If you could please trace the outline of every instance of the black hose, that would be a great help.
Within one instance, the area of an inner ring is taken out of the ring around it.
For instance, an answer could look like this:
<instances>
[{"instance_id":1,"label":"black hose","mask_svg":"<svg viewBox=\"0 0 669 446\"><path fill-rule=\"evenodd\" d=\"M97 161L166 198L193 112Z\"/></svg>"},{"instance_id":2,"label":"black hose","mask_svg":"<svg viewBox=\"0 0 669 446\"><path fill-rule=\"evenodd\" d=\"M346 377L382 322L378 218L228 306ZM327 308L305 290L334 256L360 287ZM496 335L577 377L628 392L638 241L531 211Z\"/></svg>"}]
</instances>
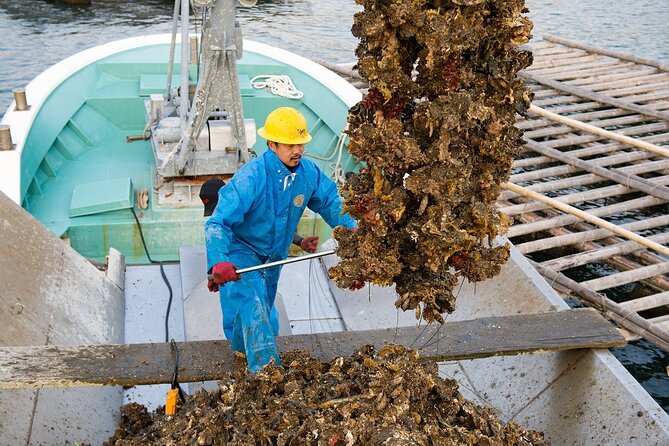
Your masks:
<instances>
[{"instance_id":1,"label":"black hose","mask_svg":"<svg viewBox=\"0 0 669 446\"><path fill-rule=\"evenodd\" d=\"M175 339L171 339L171 345L174 350L175 354L175 364L172 377L171 385L171 389L178 389L178 394L180 399L182 403L185 403L185 398L184 393L181 387L178 382L179 353Z\"/></svg>"},{"instance_id":2,"label":"black hose","mask_svg":"<svg viewBox=\"0 0 669 446\"><path fill-rule=\"evenodd\" d=\"M146 244L141 225L141 224L133 207L131 211L136 222L140 236L144 251L150 263L159 265L160 267L161 275L169 291L169 297L165 317L165 342L171 342L171 345L175 353L175 363L172 377L171 386L172 389L178 389L179 397L182 403L185 403L185 397L182 389L178 382L179 353L175 339L169 339L169 323L168 325L170 311L173 298L173 290L164 270L163 262L153 260L150 255Z\"/></svg>"},{"instance_id":3,"label":"black hose","mask_svg":"<svg viewBox=\"0 0 669 446\"><path fill-rule=\"evenodd\" d=\"M169 326L168 324L170 311L173 298L173 290L164 270L163 262L153 260L150 255L144 238L142 229L141 224L135 212L134 208L131 208L132 213L137 225L144 251L150 263L159 265L162 278L167 287L169 291L169 296L168 303L165 316L165 342L169 342Z\"/></svg>"}]
</instances>

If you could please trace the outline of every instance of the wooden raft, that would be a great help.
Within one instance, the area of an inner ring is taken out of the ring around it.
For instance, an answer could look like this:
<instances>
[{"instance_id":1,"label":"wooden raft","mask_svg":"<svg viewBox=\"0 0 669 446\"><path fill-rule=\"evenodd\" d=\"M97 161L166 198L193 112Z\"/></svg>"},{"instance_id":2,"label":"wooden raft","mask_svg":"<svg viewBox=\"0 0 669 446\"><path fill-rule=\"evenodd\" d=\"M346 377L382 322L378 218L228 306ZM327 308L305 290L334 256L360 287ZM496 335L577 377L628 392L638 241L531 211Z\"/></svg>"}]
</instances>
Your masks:
<instances>
[{"instance_id":1,"label":"wooden raft","mask_svg":"<svg viewBox=\"0 0 669 446\"><path fill-rule=\"evenodd\" d=\"M533 106L528 117L518 116L517 127L523 130L526 141L523 152L515 161L509 183L550 197L643 236L652 243L667 245L669 238L669 65L589 46L552 36L525 46L534 54L534 64L521 73L534 93ZM587 305L593 306L626 330L629 339L644 338L669 352L669 263L666 256L551 206L506 189L499 197L498 207L516 222L507 235L523 255L537 261L538 270L558 292L574 296ZM323 63L348 79L364 93L367 84L351 67ZM591 279L576 282L561 273L572 268L586 269ZM606 295L611 292L628 297L617 303Z\"/></svg>"},{"instance_id":2,"label":"wooden raft","mask_svg":"<svg viewBox=\"0 0 669 446\"><path fill-rule=\"evenodd\" d=\"M534 92L533 106L539 109L525 118L519 117L517 126L525 131L526 146L514 165L510 182L567 204L635 233L648 236L647 240L664 246L669 240L667 204L669 198L669 65L599 49L546 35L543 40L529 45L534 55L534 64L521 73ZM516 221L507 235L522 254L538 261L537 268L558 291L578 297L582 302L595 307L632 333L631 339L641 336L669 351L669 263L666 256L548 205L509 190L502 193L498 202L500 209ZM571 268L586 268L589 275L600 276L577 282L560 273ZM605 294L610 291L628 296L623 302L615 302ZM552 113L569 119L554 118Z\"/></svg>"},{"instance_id":3,"label":"wooden raft","mask_svg":"<svg viewBox=\"0 0 669 446\"><path fill-rule=\"evenodd\" d=\"M378 349L390 343L413 345L419 349L424 360L443 361L584 348L607 348L625 345L625 338L593 309L578 309L540 314L485 318L419 327L278 337L277 343L281 352L298 349L309 350L314 358L328 360L338 356L349 356L358 349L362 342L373 345ZM0 389L115 385L132 386L136 385L170 383L175 362L174 350L170 343L150 343L146 344L20 347L0 347ZM222 379L225 373L241 365L233 354L228 340L177 342L179 357L179 382L191 382Z\"/></svg>"}]
</instances>

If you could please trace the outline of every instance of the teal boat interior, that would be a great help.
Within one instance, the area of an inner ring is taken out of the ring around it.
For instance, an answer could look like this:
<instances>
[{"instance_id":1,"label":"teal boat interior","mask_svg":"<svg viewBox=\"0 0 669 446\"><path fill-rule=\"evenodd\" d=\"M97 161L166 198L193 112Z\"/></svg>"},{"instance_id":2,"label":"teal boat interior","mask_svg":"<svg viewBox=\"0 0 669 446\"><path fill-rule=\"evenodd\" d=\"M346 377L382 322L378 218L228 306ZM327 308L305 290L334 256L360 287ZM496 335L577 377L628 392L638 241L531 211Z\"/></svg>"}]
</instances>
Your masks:
<instances>
[{"instance_id":1,"label":"teal boat interior","mask_svg":"<svg viewBox=\"0 0 669 446\"><path fill-rule=\"evenodd\" d=\"M58 236L64 238L84 257L102 261L112 246L122 252L128 263L145 263L149 260L144 253L139 231L130 209L137 204L138 192L148 196L148 207L137 212L152 260L168 261L178 260L179 246L203 244L203 213L198 193L202 178L186 178L170 181L170 187L182 189L179 200L161 200L159 190L166 180L158 178L150 141L142 140L127 142L127 136L143 135L147 127L145 100L152 94L166 92L169 51L169 43L134 48L108 56L86 66L69 77L50 93L37 113L21 154L21 205ZM339 172L354 171L357 162L338 144L346 123L349 105L319 80L296 67L263 54L245 50L238 67L244 116L255 120L257 128L262 126L268 113L279 106L292 106L306 116L313 139L306 147L308 156L331 176L337 162ZM265 89L255 89L250 81L256 75L288 75L305 96L297 100L277 96ZM319 234L324 239L328 237L330 228L313 214L304 216L297 231ZM260 156L266 149L265 140L258 137L252 149ZM190 82L197 80L197 67L190 66ZM172 86L179 86L179 75L173 75ZM174 72L179 73L181 64L175 59Z\"/></svg>"}]
</instances>

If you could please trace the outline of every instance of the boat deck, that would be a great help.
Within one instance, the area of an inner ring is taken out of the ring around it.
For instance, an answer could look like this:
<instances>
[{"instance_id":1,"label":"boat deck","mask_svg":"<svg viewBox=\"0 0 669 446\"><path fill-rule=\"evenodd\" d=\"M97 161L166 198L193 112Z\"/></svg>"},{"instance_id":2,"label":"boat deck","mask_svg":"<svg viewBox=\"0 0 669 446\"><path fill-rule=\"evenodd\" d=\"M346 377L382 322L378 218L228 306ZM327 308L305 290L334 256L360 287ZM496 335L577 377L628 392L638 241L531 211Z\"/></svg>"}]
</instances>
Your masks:
<instances>
[{"instance_id":1,"label":"boat deck","mask_svg":"<svg viewBox=\"0 0 669 446\"><path fill-rule=\"evenodd\" d=\"M669 241L669 158L669 65L587 46L552 36L527 44L534 56L534 64L520 73L527 81L534 94L533 107L528 117L518 117L517 126L524 130L526 144L514 165L509 182L568 204L663 245ZM538 269L560 293L574 296L587 305L594 306L627 330L630 340L643 337L669 352L669 262L665 256L557 209L506 189L499 197L498 207L515 220L507 235L522 254L534 261ZM347 78L364 93L366 84L351 67L324 64ZM584 130L547 118L543 110L595 127ZM633 144L618 141L617 135L599 135L597 128L634 138ZM649 151L644 143L650 143L658 152Z\"/></svg>"}]
</instances>

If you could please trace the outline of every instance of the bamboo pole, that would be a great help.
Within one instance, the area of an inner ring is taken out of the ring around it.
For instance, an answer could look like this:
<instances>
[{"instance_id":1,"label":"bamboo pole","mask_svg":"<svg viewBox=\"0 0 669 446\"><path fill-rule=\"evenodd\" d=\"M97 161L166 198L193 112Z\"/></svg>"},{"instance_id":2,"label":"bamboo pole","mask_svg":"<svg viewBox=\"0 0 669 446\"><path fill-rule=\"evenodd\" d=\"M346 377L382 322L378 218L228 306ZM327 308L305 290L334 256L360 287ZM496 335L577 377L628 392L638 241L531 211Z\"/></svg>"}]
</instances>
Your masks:
<instances>
[{"instance_id":1,"label":"bamboo pole","mask_svg":"<svg viewBox=\"0 0 669 446\"><path fill-rule=\"evenodd\" d=\"M547 147L559 148L562 147L578 145L583 145L600 141L604 138L600 136L587 133L580 135L575 134L552 140L544 141L541 144ZM616 133L623 135L639 135L654 132L662 132L667 129L666 124L662 121L646 124L621 129Z\"/></svg>"},{"instance_id":2,"label":"bamboo pole","mask_svg":"<svg viewBox=\"0 0 669 446\"><path fill-rule=\"evenodd\" d=\"M553 46L544 48L534 49L536 48L530 48L533 54L541 57L545 57L550 56L552 57L563 54L575 54L580 53L578 50L557 45Z\"/></svg>"},{"instance_id":3,"label":"bamboo pole","mask_svg":"<svg viewBox=\"0 0 669 446\"><path fill-rule=\"evenodd\" d=\"M555 163L556 161L553 151L584 162L590 163L590 166L600 167L646 160L657 156L645 151L620 152L594 159L585 161L581 160L577 157L572 157L570 152L561 152L551 148L546 148L543 151L549 153L546 157L551 159L550 163ZM570 174L584 170L582 167L567 163L568 164L534 170L512 175L511 178L514 183ZM621 148L620 145L600 145L594 147L599 147L601 154L607 154ZM536 149L535 144L539 144L533 142L526 142L526 148L530 151L540 153L543 152ZM624 167L616 169L619 172L624 172ZM600 176L600 182L604 179ZM666 138L669 140L669 133ZM607 150L610 146L611 150ZM543 142L541 147L544 147Z\"/></svg>"},{"instance_id":4,"label":"bamboo pole","mask_svg":"<svg viewBox=\"0 0 669 446\"><path fill-rule=\"evenodd\" d=\"M619 170L607 169L601 166L606 166L637 161L650 158L654 155L641 151L628 153L626 152L586 161L548 147L529 141L525 146L534 151L565 163L566 164L512 175L510 180L515 183L544 179L550 177L565 175L583 171L589 172L597 175L603 179L607 179L634 187L639 184L639 191L642 187L649 191L654 187L646 180L631 174L624 175Z\"/></svg>"},{"instance_id":5,"label":"bamboo pole","mask_svg":"<svg viewBox=\"0 0 669 446\"><path fill-rule=\"evenodd\" d=\"M581 79L572 80L568 85L587 88L592 92L603 93L613 97L617 96L641 93L666 89L669 78L666 73L656 74L636 75L633 77L622 78L614 81L602 82L599 76L588 78L588 82L577 82ZM558 90L535 84L532 88L535 100L561 94Z\"/></svg>"},{"instance_id":6,"label":"bamboo pole","mask_svg":"<svg viewBox=\"0 0 669 446\"><path fill-rule=\"evenodd\" d=\"M664 315L658 317L650 318L649 321L658 326L660 326L663 328L668 325L669 325L669 315Z\"/></svg>"},{"instance_id":7,"label":"bamboo pole","mask_svg":"<svg viewBox=\"0 0 669 446\"><path fill-rule=\"evenodd\" d=\"M592 189L582 192L567 194L554 198L559 201L568 204L597 200L614 196L621 196L635 191L622 185L614 185L605 187ZM499 210L510 216L522 213L546 209L551 206L543 203L532 202L514 205L502 208ZM669 176L663 176L650 179L651 182L660 185L669 185Z\"/></svg>"},{"instance_id":8,"label":"bamboo pole","mask_svg":"<svg viewBox=\"0 0 669 446\"><path fill-rule=\"evenodd\" d=\"M666 263L667 261L666 257L658 255L646 250L641 250L631 253L631 257L638 259L642 264L635 261L624 256L614 256L604 260L616 269L625 271L642 268L645 265L651 264ZM641 280L647 285L658 290L663 291L669 290L669 280L663 275ZM592 242L587 242L576 246L582 251L589 251L603 248L600 244ZM577 221L571 226L578 231L591 231L596 227L584 222ZM601 243L609 246L621 243L622 239L612 236L601 239ZM547 209L542 212L548 215L559 215L558 211L551 209ZM550 233L570 232L564 228L549 230Z\"/></svg>"},{"instance_id":9,"label":"bamboo pole","mask_svg":"<svg viewBox=\"0 0 669 446\"><path fill-rule=\"evenodd\" d=\"M575 95L565 95L563 92L561 95L544 99L533 101L534 105L545 107L543 106L547 106L560 105L565 104L569 106L573 106L579 103L588 104L589 108L598 107L610 107L610 105L595 101L590 102L583 98Z\"/></svg>"},{"instance_id":10,"label":"bamboo pole","mask_svg":"<svg viewBox=\"0 0 669 446\"><path fill-rule=\"evenodd\" d=\"M555 236L545 239L528 242L514 245L523 254L527 254L538 251L579 244L590 241L594 241L610 237L610 232L605 229L596 229L586 231ZM546 266L558 271L587 263L594 260L598 260L598 256L591 254L587 256L584 252L574 254L550 260L543 262ZM632 231L641 231L667 225L669 225L669 215L663 215L652 218L623 224L619 227ZM664 241L654 239L655 235L648 238L664 244ZM596 249L598 253L609 248ZM639 245L635 244L630 246L636 246L640 249ZM621 254L627 253L621 249ZM583 255L583 261L579 258Z\"/></svg>"},{"instance_id":11,"label":"bamboo pole","mask_svg":"<svg viewBox=\"0 0 669 446\"><path fill-rule=\"evenodd\" d=\"M586 110L610 109L609 105L600 103L595 101L585 101L581 98L574 96L564 96L560 98L568 98L563 101L564 105L556 104L557 106L551 108L552 111L559 114L566 113L571 113ZM534 105L542 106L550 105L548 100L536 100L538 101L533 101Z\"/></svg>"},{"instance_id":12,"label":"bamboo pole","mask_svg":"<svg viewBox=\"0 0 669 446\"><path fill-rule=\"evenodd\" d=\"M590 124L565 117L533 105L529 107L530 112L566 126L581 130L598 136L652 152L664 156L669 156L669 150L626 135L627 134L634 134L665 130L669 128L665 122L656 123L633 127L628 127L618 132L612 132ZM571 142L577 138L571 138ZM553 144L550 146L554 147L557 145Z\"/></svg>"},{"instance_id":13,"label":"bamboo pole","mask_svg":"<svg viewBox=\"0 0 669 446\"><path fill-rule=\"evenodd\" d=\"M580 218L576 216L567 213L556 217L546 219L536 222L512 226L507 233L508 237L514 237L544 230L570 225L579 222ZM624 202L592 209L589 214L598 218L604 216L612 215L633 210L637 210L666 203L668 201L646 196Z\"/></svg>"},{"instance_id":14,"label":"bamboo pole","mask_svg":"<svg viewBox=\"0 0 669 446\"><path fill-rule=\"evenodd\" d=\"M530 262L545 279L550 283L555 282L572 290L586 304L604 311L606 315L612 319L620 326L643 337L664 350L669 352L669 332L651 323L637 314L626 309L601 294L595 292L584 287L579 283L568 278L559 272L553 271L537 263L530 260Z\"/></svg>"},{"instance_id":15,"label":"bamboo pole","mask_svg":"<svg viewBox=\"0 0 669 446\"><path fill-rule=\"evenodd\" d=\"M637 269L645 265L636 262L624 256L612 256L603 261L617 270L627 271ZM662 291L669 290L669 281L662 276L657 276L643 282L650 287ZM554 237L543 239L550 243L552 238L570 235L578 235L563 227L557 227L553 228L547 228L546 231ZM664 260L658 256L653 256L647 251L643 251L631 255L649 263L655 263L664 262ZM589 252L602 249L602 245L594 242L582 242L574 247L582 252ZM540 223L545 217L540 216L535 213L529 212L520 216L521 221L528 223L532 222L536 222ZM572 225L575 230L585 232L593 230L593 226L587 223L577 221ZM621 240L611 237L611 232L601 229L607 234L602 237L601 243L608 244L617 243ZM547 209L542 212L549 217L554 217L561 214L556 209ZM519 200L529 200L524 197L520 197ZM569 216L564 217L574 218Z\"/></svg>"},{"instance_id":16,"label":"bamboo pole","mask_svg":"<svg viewBox=\"0 0 669 446\"><path fill-rule=\"evenodd\" d=\"M622 74L616 74L609 76L599 76L571 81L569 85L580 86L585 86L594 91L599 91L611 88L615 88L626 85L636 85L640 84L644 85L649 82L664 81L669 81L669 74L652 69L645 69L647 70L632 71Z\"/></svg>"},{"instance_id":17,"label":"bamboo pole","mask_svg":"<svg viewBox=\"0 0 669 446\"><path fill-rule=\"evenodd\" d=\"M644 104L643 106L655 109L656 108L651 107L651 102L653 102L668 98L669 96L669 91L665 90L656 92L643 94L639 95L628 95L621 99L627 100L636 103L648 102L648 104Z\"/></svg>"},{"instance_id":18,"label":"bamboo pole","mask_svg":"<svg viewBox=\"0 0 669 446\"><path fill-rule=\"evenodd\" d=\"M579 158L587 157L597 155L601 155L620 150L624 146L621 144L611 144L593 143L583 148L572 150L566 153L572 156ZM542 164L553 163L556 161L548 156L536 156L536 157L517 159L513 165L514 168L531 166L536 167ZM669 141L669 132L665 137ZM620 155L623 153L614 154L614 156ZM531 153L531 148L527 150ZM622 152L628 154L628 152Z\"/></svg>"},{"instance_id":19,"label":"bamboo pole","mask_svg":"<svg viewBox=\"0 0 669 446\"><path fill-rule=\"evenodd\" d=\"M569 65L583 64L603 59L602 57L597 55L589 55L586 53L578 53L574 54L565 54L564 57L559 56L548 59L541 60L541 59L532 64L530 68L532 71L536 71L547 68L554 68Z\"/></svg>"},{"instance_id":20,"label":"bamboo pole","mask_svg":"<svg viewBox=\"0 0 669 446\"><path fill-rule=\"evenodd\" d=\"M550 192L582 186L603 181L603 179L597 175L593 174L586 174L582 175L534 184L525 187L536 192ZM655 161L644 160L644 162L622 167L616 170L626 174L638 174L652 172L659 172L665 174L664 170L669 169L669 160ZM512 198L518 195L510 191L502 191L498 199L503 200ZM519 182L514 180L512 175L511 182L517 183Z\"/></svg>"},{"instance_id":21,"label":"bamboo pole","mask_svg":"<svg viewBox=\"0 0 669 446\"><path fill-rule=\"evenodd\" d=\"M502 183L502 188L511 190L523 196L548 204L561 211L574 216L580 219L601 227L621 236L627 238L656 251L669 256L669 248L650 240L635 233L610 223L600 218L569 205L565 204L553 199L516 185L512 183Z\"/></svg>"},{"instance_id":22,"label":"bamboo pole","mask_svg":"<svg viewBox=\"0 0 669 446\"><path fill-rule=\"evenodd\" d=\"M550 76L550 78L556 81L561 82L574 81L572 80L590 76L596 76L615 73L622 73L634 68L635 65L631 63L622 63L618 62L608 66L601 66L590 68L585 67L577 70L567 71L560 73L556 73Z\"/></svg>"},{"instance_id":23,"label":"bamboo pole","mask_svg":"<svg viewBox=\"0 0 669 446\"><path fill-rule=\"evenodd\" d=\"M571 117L564 119L570 119L581 124L599 129L607 132L603 128L607 127L627 125L642 123L646 122L650 120L654 120L654 118L649 118L643 115L634 114L632 115L613 117L607 119L593 120L586 123L579 119L575 119ZM526 138L535 139L547 136L555 136L573 132L575 126L559 122L564 125L555 126L554 121L551 125L541 128L527 131L523 134ZM625 137L633 140L635 138ZM669 128L665 123L665 128ZM619 135L619 133L609 132Z\"/></svg>"},{"instance_id":24,"label":"bamboo pole","mask_svg":"<svg viewBox=\"0 0 669 446\"><path fill-rule=\"evenodd\" d=\"M631 85L621 86L617 88L597 89L597 91L605 91L607 95L617 97L622 96L635 95L641 93L656 92L659 90L666 90L669 85L665 79L664 81L652 83L642 83L644 84L632 83Z\"/></svg>"},{"instance_id":25,"label":"bamboo pole","mask_svg":"<svg viewBox=\"0 0 669 446\"><path fill-rule=\"evenodd\" d=\"M595 120L611 118L616 118L622 116L637 116L643 119L649 119L633 112L617 109L607 109L605 110L587 111L580 113L572 114L568 117L584 122ZM515 126L519 129L524 130L530 130L554 124L548 119L536 119L526 119L522 121L516 122Z\"/></svg>"},{"instance_id":26,"label":"bamboo pole","mask_svg":"<svg viewBox=\"0 0 669 446\"><path fill-rule=\"evenodd\" d=\"M620 303L622 307L630 311L636 312L667 305L669 307L669 290L664 292L658 293L648 296L643 297Z\"/></svg>"},{"instance_id":27,"label":"bamboo pole","mask_svg":"<svg viewBox=\"0 0 669 446\"><path fill-rule=\"evenodd\" d=\"M628 79L624 79L613 82L605 82L586 84L580 86L585 86L592 91L623 99L627 96L660 92L666 90L669 83L669 75L663 72L662 74L648 75L641 79L639 77Z\"/></svg>"},{"instance_id":28,"label":"bamboo pole","mask_svg":"<svg viewBox=\"0 0 669 446\"><path fill-rule=\"evenodd\" d=\"M563 48L563 46L559 45L543 40L533 40L532 42L521 44L520 48L524 50L542 50L552 48Z\"/></svg>"},{"instance_id":29,"label":"bamboo pole","mask_svg":"<svg viewBox=\"0 0 669 446\"><path fill-rule=\"evenodd\" d=\"M669 262L664 262L645 266L634 270L615 273L607 276L589 280L581 283L584 286L595 291L599 291L612 288L634 282L640 281L665 274L669 271Z\"/></svg>"},{"instance_id":30,"label":"bamboo pole","mask_svg":"<svg viewBox=\"0 0 669 446\"><path fill-rule=\"evenodd\" d=\"M669 65L656 61L629 55L619 52L600 48L579 43L574 41L551 35L544 35L543 40L573 48L580 49L592 53L594 53L629 61L658 68L664 71L669 71Z\"/></svg>"},{"instance_id":31,"label":"bamboo pole","mask_svg":"<svg viewBox=\"0 0 669 446\"><path fill-rule=\"evenodd\" d=\"M545 76L525 71L518 73L523 77L571 94L603 103L615 106L620 108L634 111L643 114L656 117L665 120L669 120L669 113L664 112L660 112L651 107L638 105L627 101L596 93L580 87L575 87L556 80L551 79Z\"/></svg>"},{"instance_id":32,"label":"bamboo pole","mask_svg":"<svg viewBox=\"0 0 669 446\"><path fill-rule=\"evenodd\" d=\"M563 78L565 76L571 76L582 77L581 73L602 69L606 69L606 71L614 70L624 66L628 67L629 63L622 62L618 60L612 59L599 58L598 60L594 62L576 63L569 66L560 66L553 68L536 68L531 65L528 69L533 73L545 76L550 76L555 79Z\"/></svg>"},{"instance_id":33,"label":"bamboo pole","mask_svg":"<svg viewBox=\"0 0 669 446\"><path fill-rule=\"evenodd\" d=\"M669 200L669 188L656 185L645 179L633 174L623 174L615 169L607 169L599 166L601 160L591 160L585 161L554 149L547 147L535 142L527 142L526 145L531 149L543 155L551 157L566 163L570 165L611 180L646 193L655 197L665 200ZM630 159L633 158L634 154L630 154Z\"/></svg>"},{"instance_id":34,"label":"bamboo pole","mask_svg":"<svg viewBox=\"0 0 669 446\"><path fill-rule=\"evenodd\" d=\"M344 67L319 59L312 59L313 61L338 74L344 76L352 78L358 80L365 80L359 73L358 71Z\"/></svg>"}]
</instances>

